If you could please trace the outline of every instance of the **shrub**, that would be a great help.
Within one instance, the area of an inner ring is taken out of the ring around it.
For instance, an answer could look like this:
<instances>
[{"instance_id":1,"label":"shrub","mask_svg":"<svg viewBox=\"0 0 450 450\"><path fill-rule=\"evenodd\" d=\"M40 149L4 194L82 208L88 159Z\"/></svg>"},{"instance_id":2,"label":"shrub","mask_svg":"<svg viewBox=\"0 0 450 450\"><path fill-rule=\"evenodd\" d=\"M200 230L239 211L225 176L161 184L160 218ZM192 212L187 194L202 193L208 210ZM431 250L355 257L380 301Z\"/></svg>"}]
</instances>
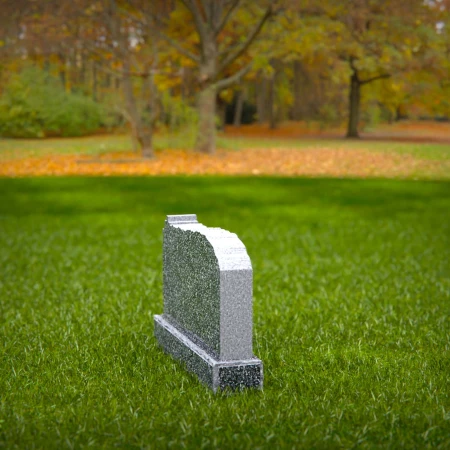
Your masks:
<instances>
[{"instance_id":1,"label":"shrub","mask_svg":"<svg viewBox=\"0 0 450 450\"><path fill-rule=\"evenodd\" d=\"M191 127L195 128L198 122L198 115L197 110L181 98L171 96L167 91L161 95L161 105L163 110L162 115L162 123L168 127L172 131L176 131L187 127Z\"/></svg>"},{"instance_id":2,"label":"shrub","mask_svg":"<svg viewBox=\"0 0 450 450\"><path fill-rule=\"evenodd\" d=\"M57 79L46 72L35 67L29 67L17 74L11 76L0 98L0 135L7 137L44 137L48 135L79 136L95 131L101 125L103 112L101 106L83 94L66 92Z\"/></svg>"}]
</instances>

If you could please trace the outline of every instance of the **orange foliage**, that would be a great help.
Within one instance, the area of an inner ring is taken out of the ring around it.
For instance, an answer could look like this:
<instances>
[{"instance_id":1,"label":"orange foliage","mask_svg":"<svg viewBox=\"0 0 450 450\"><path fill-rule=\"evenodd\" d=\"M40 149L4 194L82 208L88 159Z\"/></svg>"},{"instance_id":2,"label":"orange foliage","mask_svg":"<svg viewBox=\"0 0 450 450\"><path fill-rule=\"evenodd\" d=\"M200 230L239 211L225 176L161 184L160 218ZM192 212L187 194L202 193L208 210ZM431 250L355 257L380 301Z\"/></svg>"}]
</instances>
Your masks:
<instances>
[{"instance_id":1,"label":"orange foliage","mask_svg":"<svg viewBox=\"0 0 450 450\"><path fill-rule=\"evenodd\" d=\"M220 151L213 156L184 151L172 150L158 152L157 158L150 160L136 159L136 155L131 153L117 153L105 154L98 157L74 155L57 155L19 159L0 162L0 176L14 177L50 175L77 175L100 176L125 175L264 175L354 177L410 177L419 173L423 176L441 174L443 170L441 162L417 159L412 156L373 152L363 149L354 150L329 148L325 146L320 148L315 147L302 150L292 149L248 149L237 152L229 151Z\"/></svg>"},{"instance_id":2,"label":"orange foliage","mask_svg":"<svg viewBox=\"0 0 450 450\"><path fill-rule=\"evenodd\" d=\"M392 124L381 124L373 131L359 133L366 140L392 140L404 142L435 142L450 143L450 123L446 122L420 121L402 121ZM267 124L258 124L256 123L239 127L227 126L225 130L225 134L230 137L268 138L287 139L316 138L331 138L338 139L345 136L345 128L333 128L327 127L326 130L321 130L319 123L293 122L285 122L271 130Z\"/></svg>"}]
</instances>

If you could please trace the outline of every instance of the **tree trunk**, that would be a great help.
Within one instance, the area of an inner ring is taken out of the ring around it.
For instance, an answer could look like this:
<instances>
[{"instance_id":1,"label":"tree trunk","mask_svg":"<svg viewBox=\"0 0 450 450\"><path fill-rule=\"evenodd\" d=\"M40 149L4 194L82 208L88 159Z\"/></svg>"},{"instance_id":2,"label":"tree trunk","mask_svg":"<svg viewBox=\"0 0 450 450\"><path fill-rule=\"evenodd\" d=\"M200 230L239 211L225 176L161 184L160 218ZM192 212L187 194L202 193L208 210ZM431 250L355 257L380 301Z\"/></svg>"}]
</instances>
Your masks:
<instances>
[{"instance_id":1,"label":"tree trunk","mask_svg":"<svg viewBox=\"0 0 450 450\"><path fill-rule=\"evenodd\" d=\"M217 109L219 120L219 128L222 132L223 131L225 130L226 122L226 114L227 106L226 102L221 99L218 95L217 102Z\"/></svg>"},{"instance_id":2,"label":"tree trunk","mask_svg":"<svg viewBox=\"0 0 450 450\"><path fill-rule=\"evenodd\" d=\"M273 74L273 75L269 82L268 102L267 101L268 113L268 117L270 129L275 129L277 124L275 106L275 74Z\"/></svg>"},{"instance_id":3,"label":"tree trunk","mask_svg":"<svg viewBox=\"0 0 450 450\"><path fill-rule=\"evenodd\" d=\"M216 136L216 127L217 89L215 85L215 80L217 73L217 62L218 52L216 39L212 34L208 33L208 37L203 43L203 48L200 66L200 92L198 98L198 111L199 119L196 146L196 150L202 153L215 154Z\"/></svg>"},{"instance_id":4,"label":"tree trunk","mask_svg":"<svg viewBox=\"0 0 450 450\"><path fill-rule=\"evenodd\" d=\"M131 72L131 61L129 45L129 36L123 34L118 11L116 0L109 0L107 11L106 23L110 31L113 38L118 45L116 51L122 62L123 75L122 78L122 84L126 107L125 115L130 123L132 133L133 147L138 143L141 150L141 154L143 158L151 158L154 156L152 144L152 126L146 129L142 121L142 117L139 110L133 91L133 86Z\"/></svg>"},{"instance_id":5,"label":"tree trunk","mask_svg":"<svg viewBox=\"0 0 450 450\"><path fill-rule=\"evenodd\" d=\"M85 53L82 49L79 56L79 64L80 62L79 69L79 73L78 82L81 86L83 88L86 82L86 58Z\"/></svg>"},{"instance_id":6,"label":"tree trunk","mask_svg":"<svg viewBox=\"0 0 450 450\"><path fill-rule=\"evenodd\" d=\"M198 151L211 154L215 152L216 114L216 95L218 91L225 89L236 83L249 72L251 67L250 62L244 64L241 69L228 76L228 73L234 62L242 57L247 51L261 31L264 25L274 12L272 1L268 4L263 13L244 39L240 36L224 48L219 45L222 41L219 36L233 15L235 9L241 9L240 1L187 0L182 0L182 4L190 12L198 41L196 46L199 51L193 53L185 48L181 43L160 32L163 38L185 56L196 63L199 70L199 76L198 83L200 90L198 102L199 124L196 147Z\"/></svg>"},{"instance_id":7,"label":"tree trunk","mask_svg":"<svg viewBox=\"0 0 450 450\"><path fill-rule=\"evenodd\" d=\"M142 128L138 136L138 141L140 145L141 149L141 157L149 159L154 158L153 145L153 138L151 130L143 131Z\"/></svg>"},{"instance_id":8,"label":"tree trunk","mask_svg":"<svg viewBox=\"0 0 450 450\"><path fill-rule=\"evenodd\" d=\"M66 90L66 77L65 68L62 66L60 66L59 71L59 76L61 84L64 90Z\"/></svg>"},{"instance_id":9,"label":"tree trunk","mask_svg":"<svg viewBox=\"0 0 450 450\"><path fill-rule=\"evenodd\" d=\"M393 112L390 108L388 111L388 122L390 125L394 123L395 116L394 114L394 110Z\"/></svg>"},{"instance_id":10,"label":"tree trunk","mask_svg":"<svg viewBox=\"0 0 450 450\"><path fill-rule=\"evenodd\" d=\"M61 84L64 90L66 89L66 68L64 56L60 53L58 53L58 65L59 69L58 71Z\"/></svg>"},{"instance_id":11,"label":"tree trunk","mask_svg":"<svg viewBox=\"0 0 450 450\"><path fill-rule=\"evenodd\" d=\"M243 90L239 90L236 94L235 111L234 117L233 124L236 127L240 127L242 121L242 117L244 101L244 94Z\"/></svg>"},{"instance_id":12,"label":"tree trunk","mask_svg":"<svg viewBox=\"0 0 450 450\"><path fill-rule=\"evenodd\" d=\"M408 117L408 116L406 108L404 104L401 104L397 106L396 110L396 114L395 121L398 121L409 118Z\"/></svg>"},{"instance_id":13,"label":"tree trunk","mask_svg":"<svg viewBox=\"0 0 450 450\"><path fill-rule=\"evenodd\" d=\"M138 143L141 149L141 154L143 158L153 158L154 156L152 144L152 135L151 130L145 130L141 120L133 91L132 81L130 73L130 65L126 57L123 65L124 71L122 82L128 115L130 123L134 141Z\"/></svg>"},{"instance_id":14,"label":"tree trunk","mask_svg":"<svg viewBox=\"0 0 450 450\"><path fill-rule=\"evenodd\" d=\"M303 76L302 65L301 61L293 61L293 71L294 75L293 82L293 99L292 116L293 120L298 121L302 119L303 113L302 115L303 109L304 99L302 94L303 80Z\"/></svg>"},{"instance_id":15,"label":"tree trunk","mask_svg":"<svg viewBox=\"0 0 450 450\"><path fill-rule=\"evenodd\" d=\"M268 120L268 113L267 108L269 93L269 88L270 80L266 78L263 78L257 91L257 113L258 123L262 124Z\"/></svg>"},{"instance_id":16,"label":"tree trunk","mask_svg":"<svg viewBox=\"0 0 450 450\"><path fill-rule=\"evenodd\" d=\"M150 126L148 131L144 138L145 140L142 146L142 156L146 158L151 158L154 156L153 147L153 132L156 120L157 109L158 99L158 93L156 85L154 81L154 74L156 66L156 58L155 62L152 66L148 81L149 87L149 102L148 104L150 116Z\"/></svg>"},{"instance_id":17,"label":"tree trunk","mask_svg":"<svg viewBox=\"0 0 450 450\"><path fill-rule=\"evenodd\" d=\"M68 61L68 71L66 71L66 75L67 91L70 93L74 92L76 85L76 51L77 50L73 49L69 52Z\"/></svg>"},{"instance_id":18,"label":"tree trunk","mask_svg":"<svg viewBox=\"0 0 450 450\"><path fill-rule=\"evenodd\" d=\"M349 108L349 115L348 128L346 138L359 138L358 127L359 119L360 97L361 83L358 77L357 72L353 72L350 81Z\"/></svg>"},{"instance_id":19,"label":"tree trunk","mask_svg":"<svg viewBox=\"0 0 450 450\"><path fill-rule=\"evenodd\" d=\"M196 146L197 151L202 153L213 154L215 153L216 123L216 88L211 84L203 88L199 94L198 106L199 118L199 122Z\"/></svg>"},{"instance_id":20,"label":"tree trunk","mask_svg":"<svg viewBox=\"0 0 450 450\"><path fill-rule=\"evenodd\" d=\"M97 63L98 62L94 61L92 63L92 97L94 101L97 101L98 97L97 96L97 81L98 83L97 76Z\"/></svg>"}]
</instances>

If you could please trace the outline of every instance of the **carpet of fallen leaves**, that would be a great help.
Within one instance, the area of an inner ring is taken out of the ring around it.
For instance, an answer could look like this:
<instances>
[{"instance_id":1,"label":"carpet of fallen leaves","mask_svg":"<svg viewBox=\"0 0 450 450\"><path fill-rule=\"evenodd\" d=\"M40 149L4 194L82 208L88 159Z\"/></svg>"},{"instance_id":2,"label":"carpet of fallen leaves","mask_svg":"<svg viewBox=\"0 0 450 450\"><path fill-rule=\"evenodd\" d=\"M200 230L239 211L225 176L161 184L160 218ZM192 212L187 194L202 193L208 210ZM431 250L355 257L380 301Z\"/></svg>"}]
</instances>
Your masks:
<instances>
[{"instance_id":1,"label":"carpet of fallen leaves","mask_svg":"<svg viewBox=\"0 0 450 450\"><path fill-rule=\"evenodd\" d=\"M263 175L357 177L391 177L400 178L420 176L439 177L449 173L450 167L441 161L423 160L412 156L369 151L364 149L335 149L324 146L301 149L247 149L239 151L228 151L220 150L213 156L186 151L168 150L158 152L154 159L146 160L138 158L132 153L106 153L98 156L86 155L53 155L0 161L0 176L14 177L52 175L77 175L100 176L123 175L173 175L177 174L194 175Z\"/></svg>"},{"instance_id":2,"label":"carpet of fallen leaves","mask_svg":"<svg viewBox=\"0 0 450 450\"><path fill-rule=\"evenodd\" d=\"M366 140L371 141L383 141L387 140L400 142L423 143L450 143L450 122L414 121L405 121L392 124L380 124L376 129L369 132L360 131L360 135ZM346 131L345 127L327 127L322 130L318 124L308 124L304 122L291 122L280 124L274 129L270 129L267 124L260 124L256 123L239 127L229 126L226 127L226 135L232 137L277 138L283 139L287 138L296 139L339 139L345 136Z\"/></svg>"}]
</instances>

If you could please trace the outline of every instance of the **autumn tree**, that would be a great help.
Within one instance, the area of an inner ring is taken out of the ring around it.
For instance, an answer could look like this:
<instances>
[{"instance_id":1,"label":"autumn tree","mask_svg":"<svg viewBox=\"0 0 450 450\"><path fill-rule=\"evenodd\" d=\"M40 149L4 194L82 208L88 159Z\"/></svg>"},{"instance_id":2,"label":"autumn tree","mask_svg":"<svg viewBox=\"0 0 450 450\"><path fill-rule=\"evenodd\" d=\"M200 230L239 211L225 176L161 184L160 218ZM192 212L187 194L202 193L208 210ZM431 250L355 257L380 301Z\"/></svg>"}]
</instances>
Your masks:
<instances>
[{"instance_id":1,"label":"autumn tree","mask_svg":"<svg viewBox=\"0 0 450 450\"><path fill-rule=\"evenodd\" d=\"M349 74L349 114L347 130L347 137L352 138L359 137L358 128L360 116L361 92L362 87L381 79L388 78L395 74L406 71L417 66L420 60L426 53L426 48L430 46L435 33L435 25L433 21L429 6L421 0L413 0L409 2L399 2L395 0L348 0L344 2L323 2L321 10L331 22L330 30L333 43L333 49L339 58L348 64Z\"/></svg>"},{"instance_id":2,"label":"autumn tree","mask_svg":"<svg viewBox=\"0 0 450 450\"><path fill-rule=\"evenodd\" d=\"M297 120L321 120L329 108L330 93L334 89L339 93L343 88L334 86L341 81L342 65L335 56L330 28L333 24L317 7L317 1L310 6L307 1L285 0L283 4L283 10L258 42L256 52L258 56L255 65L260 68L257 81L256 101L259 122L267 122L272 129L280 121L290 118Z\"/></svg>"},{"instance_id":3,"label":"autumn tree","mask_svg":"<svg viewBox=\"0 0 450 450\"><path fill-rule=\"evenodd\" d=\"M184 57L193 62L197 70L198 102L199 125L196 147L198 151L211 154L215 152L216 118L217 93L237 82L251 70L252 60L248 58L248 51L258 36L268 20L274 14L274 0L267 0L266 6L256 5L252 2L244 0L180 0L177 13L187 14L185 23L191 26L183 37L183 30L173 30L168 23L155 14L151 14L150 19L156 26L161 37ZM241 13L241 20L237 21L236 17Z\"/></svg>"},{"instance_id":4,"label":"autumn tree","mask_svg":"<svg viewBox=\"0 0 450 450\"><path fill-rule=\"evenodd\" d=\"M115 110L102 123L122 123L122 117L129 122L135 148L145 157L153 157L152 134L155 124L173 123L178 113L171 105L182 105L184 121L192 126L198 119L197 150L211 154L215 150L216 109L223 119L228 104L235 98L236 109L234 123L239 125L242 112L249 104L256 105L258 120L267 122L273 127L279 122L290 118L335 123L348 115L347 137L358 137L361 111L366 119L382 110L386 118L404 115L406 108L436 115L448 114L450 82L449 0L412 0L406 3L395 0L301 0L280 0L275 7L274 0L113 0L74 0L70 2L19 0L13 3L0 0L3 13L0 17L0 91L12 74L27 65L36 65L59 79L67 94L91 96L105 111ZM191 114L195 102L199 114Z\"/></svg>"},{"instance_id":5,"label":"autumn tree","mask_svg":"<svg viewBox=\"0 0 450 450\"><path fill-rule=\"evenodd\" d=\"M289 32L292 41L298 43L298 50L292 49L292 53L297 53L300 61L316 61L327 69L329 78L345 70L348 81L348 112L347 137L354 138L359 136L358 130L363 88L380 80L384 80L423 68L429 64L430 50L437 47L436 16L431 9L434 2L442 6L442 1L437 2L417 0L402 2L395 0L347 0L343 1L325 0L318 2L314 0L305 0L301 2L290 0L288 4L288 13L283 23L283 31ZM300 91L301 87L297 82L296 91ZM312 68L309 62L307 70Z\"/></svg>"},{"instance_id":6,"label":"autumn tree","mask_svg":"<svg viewBox=\"0 0 450 450\"><path fill-rule=\"evenodd\" d=\"M156 54L148 51L148 38L134 21L129 18L129 11L134 9L128 2L118 0L99 0L92 2L78 0L84 4L78 6L83 10L84 26L81 38L86 52L90 59L94 61L95 77L98 70L104 72L108 77L112 76L120 81L120 86L123 92L124 106L120 111L129 123L135 148L140 150L142 157L147 158L153 158L152 134L153 129L152 118L150 117L150 123L145 123L143 116L143 110L151 105L155 93L153 89L151 73L152 65L156 60ZM140 84L149 84L149 88L144 92L150 92L149 97L142 102L138 101L135 79L140 80ZM150 107L150 116L153 112Z\"/></svg>"}]
</instances>

